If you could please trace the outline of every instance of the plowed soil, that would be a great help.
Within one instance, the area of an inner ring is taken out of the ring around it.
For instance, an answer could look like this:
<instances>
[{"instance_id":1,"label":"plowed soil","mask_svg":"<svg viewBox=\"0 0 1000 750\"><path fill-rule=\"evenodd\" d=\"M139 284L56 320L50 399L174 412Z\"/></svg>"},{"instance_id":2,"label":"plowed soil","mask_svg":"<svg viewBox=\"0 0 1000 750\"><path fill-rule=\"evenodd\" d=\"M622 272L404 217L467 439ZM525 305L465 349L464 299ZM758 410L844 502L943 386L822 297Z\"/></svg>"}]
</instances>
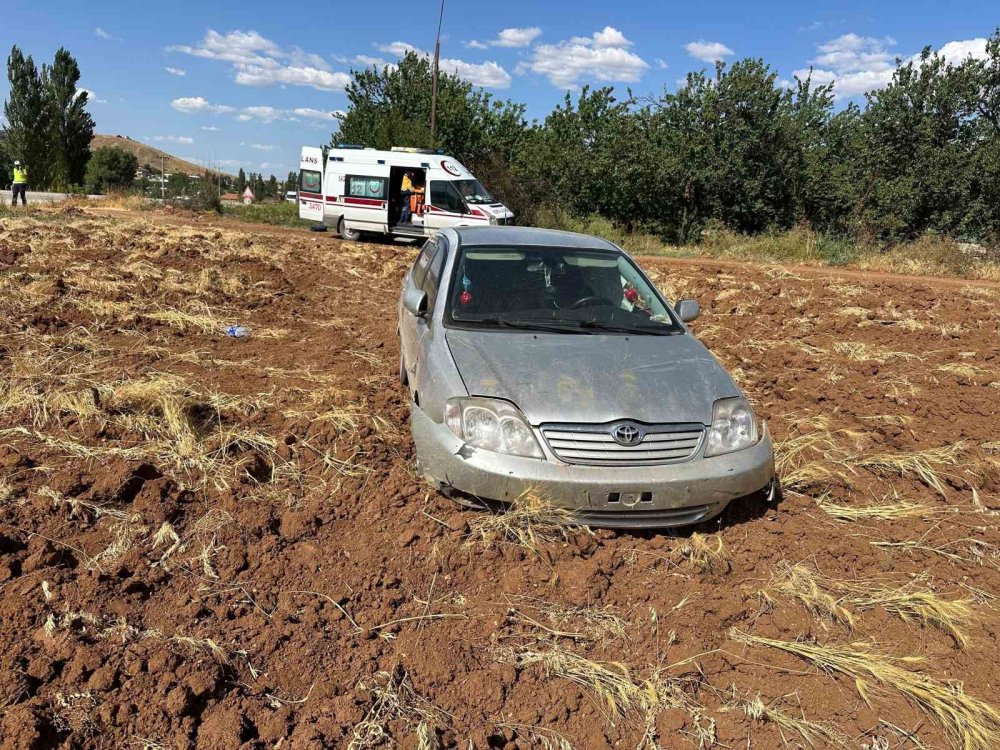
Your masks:
<instances>
[{"instance_id":1,"label":"plowed soil","mask_svg":"<svg viewBox=\"0 0 1000 750\"><path fill-rule=\"evenodd\" d=\"M666 295L696 297L705 312L692 328L743 385L777 442L785 490L778 504L738 503L707 528L669 533L556 530L532 549L478 530L482 518L427 488L415 474L405 391L397 384L396 299L412 248L339 242L334 236L155 214L109 216L53 209L0 221L0 742L2 748L523 748L775 748L813 745L870 748L962 747L962 728L943 726L892 679L843 673L746 637L859 653L939 687L949 705L966 705L990 732L998 682L999 507L1000 289L991 286L741 265L642 259ZM956 623L866 598L857 591L929 595L962 605ZM816 582L828 605L806 604L784 584L796 564ZM250 328L242 340L221 333L233 322Z\"/></svg>"}]
</instances>

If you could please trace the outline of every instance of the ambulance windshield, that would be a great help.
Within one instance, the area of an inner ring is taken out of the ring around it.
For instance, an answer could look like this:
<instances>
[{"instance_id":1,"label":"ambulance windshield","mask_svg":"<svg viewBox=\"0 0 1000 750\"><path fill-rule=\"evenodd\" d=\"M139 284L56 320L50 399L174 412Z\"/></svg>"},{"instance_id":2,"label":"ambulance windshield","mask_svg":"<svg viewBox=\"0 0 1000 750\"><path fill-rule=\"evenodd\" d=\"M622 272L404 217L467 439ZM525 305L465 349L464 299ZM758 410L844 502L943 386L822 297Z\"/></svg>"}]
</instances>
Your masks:
<instances>
[{"instance_id":1,"label":"ambulance windshield","mask_svg":"<svg viewBox=\"0 0 1000 750\"><path fill-rule=\"evenodd\" d=\"M472 204L486 204L495 202L493 198L477 179L463 179L452 182L467 203Z\"/></svg>"}]
</instances>

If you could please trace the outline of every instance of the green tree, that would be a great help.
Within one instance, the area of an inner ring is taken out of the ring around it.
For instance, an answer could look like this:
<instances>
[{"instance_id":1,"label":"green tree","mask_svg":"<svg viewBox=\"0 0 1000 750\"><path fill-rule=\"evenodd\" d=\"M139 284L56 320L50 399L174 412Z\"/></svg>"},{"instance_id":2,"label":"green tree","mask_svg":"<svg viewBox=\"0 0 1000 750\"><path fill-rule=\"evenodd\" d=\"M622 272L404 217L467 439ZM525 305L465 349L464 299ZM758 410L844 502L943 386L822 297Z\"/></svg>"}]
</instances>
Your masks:
<instances>
[{"instance_id":1,"label":"green tree","mask_svg":"<svg viewBox=\"0 0 1000 750\"><path fill-rule=\"evenodd\" d=\"M177 172L170 175L167 181L167 195L175 198L188 196L191 188L191 178L185 173Z\"/></svg>"},{"instance_id":2,"label":"green tree","mask_svg":"<svg viewBox=\"0 0 1000 750\"><path fill-rule=\"evenodd\" d=\"M455 75L443 72L439 76L436 133L433 139L430 133L430 115L432 96L432 69L430 61L424 56L409 51L395 67L369 68L351 71L351 81L346 90L350 106L330 144L347 143L383 149L399 146L438 148L460 160L485 181L504 199L512 200L505 186L515 184L509 173L509 165L527 136L523 105L498 100Z\"/></svg>"},{"instance_id":3,"label":"green tree","mask_svg":"<svg viewBox=\"0 0 1000 750\"><path fill-rule=\"evenodd\" d=\"M235 184L235 191L241 195L245 189L247 184L246 174L241 166L238 173Z\"/></svg>"},{"instance_id":4,"label":"green tree","mask_svg":"<svg viewBox=\"0 0 1000 750\"><path fill-rule=\"evenodd\" d=\"M968 209L976 194L973 168L980 145L980 132L964 71L926 48L919 59L899 66L888 86L867 95L867 106L860 120L859 147L853 159L855 183L858 187L856 209L858 228L862 235L877 240L910 239L929 229L955 233L970 230Z\"/></svg>"},{"instance_id":5,"label":"green tree","mask_svg":"<svg viewBox=\"0 0 1000 750\"><path fill-rule=\"evenodd\" d=\"M88 93L77 88L80 78L80 70L76 61L66 49L60 48L56 53L52 66L43 66L42 80L51 131L49 142L49 151L52 163L51 178L52 184L61 187L82 184L90 154L89 145L93 138L95 122L87 110Z\"/></svg>"},{"instance_id":6,"label":"green tree","mask_svg":"<svg viewBox=\"0 0 1000 750\"><path fill-rule=\"evenodd\" d=\"M100 147L93 152L87 165L85 175L85 184L88 192L100 194L115 190L124 190L130 187L134 181L138 165L138 159L134 154L116 147Z\"/></svg>"},{"instance_id":7,"label":"green tree","mask_svg":"<svg viewBox=\"0 0 1000 750\"><path fill-rule=\"evenodd\" d=\"M4 113L7 124L5 148L10 158L22 161L28 170L31 183L36 189L48 187L51 166L49 155L49 134L50 111L46 104L46 98L41 76L31 56L25 57L16 45L12 49L7 62L8 79L10 86L9 96L4 105Z\"/></svg>"},{"instance_id":8,"label":"green tree","mask_svg":"<svg viewBox=\"0 0 1000 750\"><path fill-rule=\"evenodd\" d=\"M0 137L0 189L7 189L12 181L13 160L7 152L5 140Z\"/></svg>"}]
</instances>

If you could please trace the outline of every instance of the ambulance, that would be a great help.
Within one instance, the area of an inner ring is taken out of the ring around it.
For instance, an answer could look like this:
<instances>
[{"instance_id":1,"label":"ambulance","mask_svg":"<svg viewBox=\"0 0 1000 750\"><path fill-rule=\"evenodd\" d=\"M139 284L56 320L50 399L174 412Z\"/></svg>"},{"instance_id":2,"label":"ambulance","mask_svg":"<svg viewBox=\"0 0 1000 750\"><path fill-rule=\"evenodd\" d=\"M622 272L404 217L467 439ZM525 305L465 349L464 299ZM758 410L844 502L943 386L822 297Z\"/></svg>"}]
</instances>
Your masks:
<instances>
[{"instance_id":1,"label":"ambulance","mask_svg":"<svg viewBox=\"0 0 1000 750\"><path fill-rule=\"evenodd\" d=\"M513 213L493 198L477 179L457 160L438 151L397 146L388 151L358 146L339 145L329 149L324 164L322 148L306 146L301 149L298 200L300 217L335 229L344 239L357 240L368 234L405 238L428 237L440 229L453 226L507 225L513 223ZM404 175L409 178L413 191L403 192Z\"/></svg>"}]
</instances>

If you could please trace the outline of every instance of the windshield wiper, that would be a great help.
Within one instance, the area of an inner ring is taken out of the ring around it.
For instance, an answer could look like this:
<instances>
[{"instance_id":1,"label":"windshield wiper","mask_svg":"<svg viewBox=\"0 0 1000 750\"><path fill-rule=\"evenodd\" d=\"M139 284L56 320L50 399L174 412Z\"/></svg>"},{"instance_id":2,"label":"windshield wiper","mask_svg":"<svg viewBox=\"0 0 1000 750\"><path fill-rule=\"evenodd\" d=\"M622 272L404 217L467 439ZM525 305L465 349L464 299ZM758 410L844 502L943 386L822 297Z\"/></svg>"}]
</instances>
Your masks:
<instances>
[{"instance_id":1,"label":"windshield wiper","mask_svg":"<svg viewBox=\"0 0 1000 750\"><path fill-rule=\"evenodd\" d=\"M556 323L535 322L529 321L513 320L497 317L486 318L464 321L465 322L490 325L495 325L501 327L525 330L536 330L560 333L585 333L578 330L579 327L572 324L561 325Z\"/></svg>"},{"instance_id":2,"label":"windshield wiper","mask_svg":"<svg viewBox=\"0 0 1000 750\"><path fill-rule=\"evenodd\" d=\"M619 325L592 320L587 320L578 322L577 327L589 329L620 333L644 335L671 335L677 331L664 326L649 326L637 325L633 326Z\"/></svg>"}]
</instances>

